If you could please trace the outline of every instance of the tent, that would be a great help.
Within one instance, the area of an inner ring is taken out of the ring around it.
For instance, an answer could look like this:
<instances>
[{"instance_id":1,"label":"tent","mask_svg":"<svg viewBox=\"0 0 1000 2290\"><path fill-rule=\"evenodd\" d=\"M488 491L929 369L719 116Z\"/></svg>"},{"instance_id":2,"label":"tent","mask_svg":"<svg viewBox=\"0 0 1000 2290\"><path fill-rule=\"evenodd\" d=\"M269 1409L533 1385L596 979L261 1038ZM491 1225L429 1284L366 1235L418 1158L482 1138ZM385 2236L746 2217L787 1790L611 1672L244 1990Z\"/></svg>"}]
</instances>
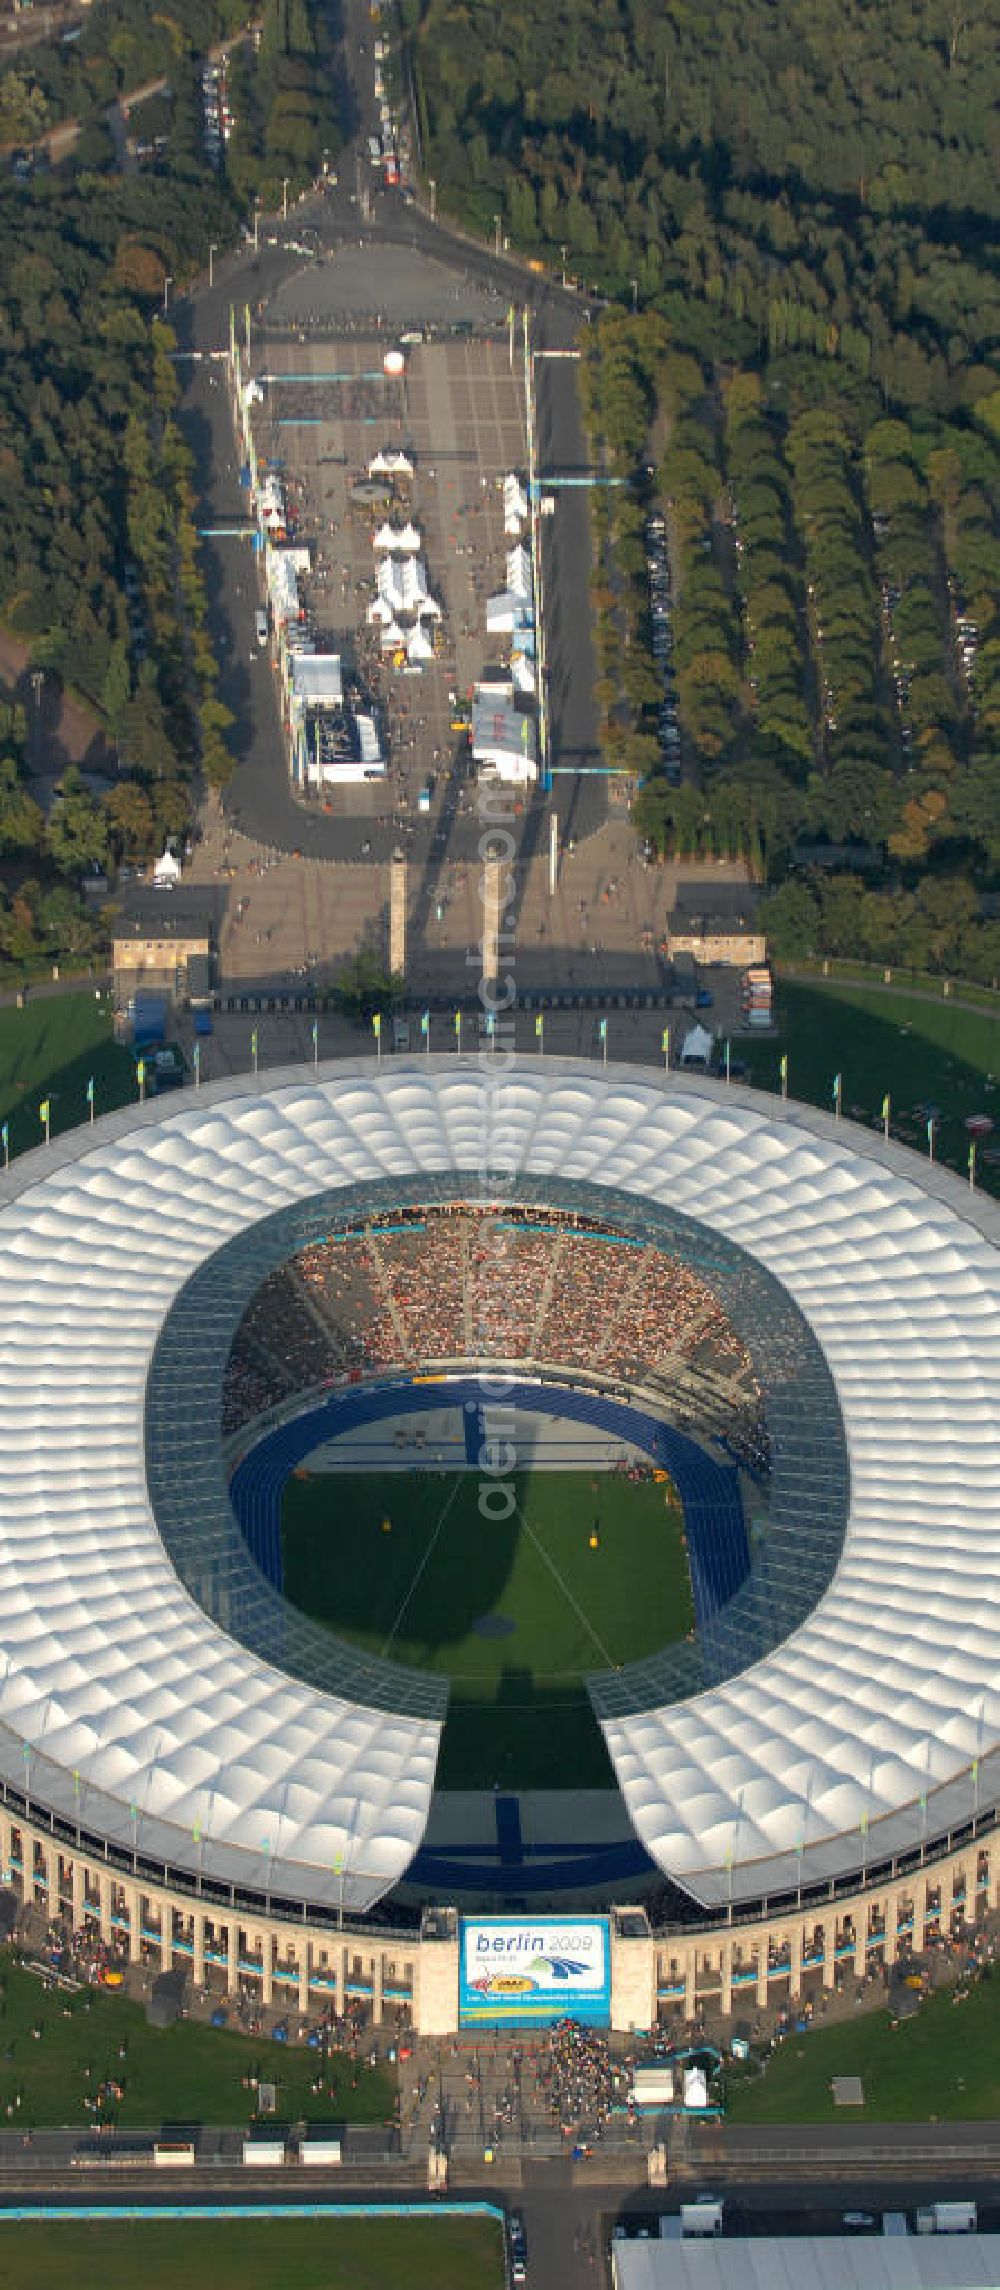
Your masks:
<instances>
[{"instance_id":1,"label":"tent","mask_svg":"<svg viewBox=\"0 0 1000 2290\"><path fill-rule=\"evenodd\" d=\"M714 1040L714 1035L699 1024L695 1024L685 1037L681 1050L679 1063L682 1068L707 1071L711 1057Z\"/></svg>"},{"instance_id":2,"label":"tent","mask_svg":"<svg viewBox=\"0 0 1000 2290\"><path fill-rule=\"evenodd\" d=\"M522 599L530 598L532 593L532 581L531 562L529 552L521 542L507 553L506 568L506 579L507 589Z\"/></svg>"},{"instance_id":3,"label":"tent","mask_svg":"<svg viewBox=\"0 0 1000 2290\"><path fill-rule=\"evenodd\" d=\"M412 478L414 471L413 461L401 450L388 449L379 451L368 463L368 478L388 476L401 476Z\"/></svg>"},{"instance_id":4,"label":"tent","mask_svg":"<svg viewBox=\"0 0 1000 2290\"><path fill-rule=\"evenodd\" d=\"M373 547L376 552L384 554L416 554L422 545L419 531L410 520L401 527L396 527L385 520L372 537Z\"/></svg>"}]
</instances>

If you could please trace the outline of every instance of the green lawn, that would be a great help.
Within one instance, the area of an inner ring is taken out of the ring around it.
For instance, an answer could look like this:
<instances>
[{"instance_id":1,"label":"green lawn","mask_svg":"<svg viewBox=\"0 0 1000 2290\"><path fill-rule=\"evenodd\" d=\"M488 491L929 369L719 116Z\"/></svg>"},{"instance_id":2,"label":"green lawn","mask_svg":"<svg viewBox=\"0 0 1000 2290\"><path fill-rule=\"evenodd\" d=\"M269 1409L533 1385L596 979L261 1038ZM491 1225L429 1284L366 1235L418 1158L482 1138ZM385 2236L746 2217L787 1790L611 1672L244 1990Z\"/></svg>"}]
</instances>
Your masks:
<instances>
[{"instance_id":1,"label":"green lawn","mask_svg":"<svg viewBox=\"0 0 1000 2290\"><path fill-rule=\"evenodd\" d=\"M771 2059L764 2076L750 2080L731 2070L727 2074L727 2113L732 2121L760 2123L827 2122L893 2122L1000 2118L1000 1978L975 1985L964 2001L955 2002L947 1990L926 2000L917 2015L893 2028L886 2011L858 2013L853 2020L788 2038ZM840 2073L861 2075L865 2097L864 2108L835 2109L830 2092L831 2079Z\"/></svg>"},{"instance_id":2,"label":"green lawn","mask_svg":"<svg viewBox=\"0 0 1000 2290\"><path fill-rule=\"evenodd\" d=\"M44 1141L37 1108L47 1093L51 1102L51 1132L53 1136L87 1118L86 1084L92 1075L95 1083L95 1109L98 1115L122 1106L136 1095L134 1058L114 1040L110 1004L87 992L30 999L24 1009L0 1008L0 1119L8 1120L11 1157Z\"/></svg>"},{"instance_id":3,"label":"green lawn","mask_svg":"<svg viewBox=\"0 0 1000 2290\"><path fill-rule=\"evenodd\" d=\"M478 1473L332 1474L289 1481L283 1509L284 1589L290 1600L346 1638L406 1663L447 1674L453 1689L439 1777L445 1787L611 1785L606 1751L581 1682L584 1674L643 1656L693 1628L693 1606L680 1516L672 1488L647 1481L634 1485L611 1473L544 1471L514 1476L517 1509L509 1521L489 1523L480 1516ZM481 1634L474 1625L487 1617L501 1624L496 1634Z\"/></svg>"},{"instance_id":4,"label":"green lawn","mask_svg":"<svg viewBox=\"0 0 1000 2290\"><path fill-rule=\"evenodd\" d=\"M837 1071L841 1072L843 1114L879 1123L884 1094L890 1094L893 1134L927 1153L926 1123L916 1108L931 1103L943 1113L935 1144L936 1157L967 1174L968 1139L963 1126L965 1116L986 1111L996 1120L999 1134L980 1149L978 1177L985 1189L1000 1190L1000 1122L1000 1017L992 1012L957 1009L952 1001L927 1001L905 991L844 983L808 985L781 980L778 992L778 1037L767 1042L740 1040L739 1048L756 1086L777 1091L781 1054L788 1054L788 1095L832 1109L832 1083Z\"/></svg>"},{"instance_id":5,"label":"green lawn","mask_svg":"<svg viewBox=\"0 0 1000 2290\"><path fill-rule=\"evenodd\" d=\"M319 2075L321 2055L294 2039L282 2046L185 2020L164 2031L149 2027L143 2009L120 1995L88 1990L75 1996L46 1991L7 1954L0 1961L0 2122L21 2127L69 2124L90 2132L102 2119L85 2110L84 2102L106 2079L124 2082L124 2098L105 2112L120 2125L154 2129L162 2123L198 2123L207 2127L242 2124L253 2120L255 2094L242 2080L252 2074L278 2084L278 2111L283 2119L382 2121L392 2116L396 2088L389 2073L356 2066L342 2055L328 2054L326 2088L314 2095L309 2085ZM290 2027L298 2027L298 2017L290 2011Z\"/></svg>"},{"instance_id":6,"label":"green lawn","mask_svg":"<svg viewBox=\"0 0 1000 2290\"><path fill-rule=\"evenodd\" d=\"M0 2221L0 2290L51 2290L56 2283L90 2282L109 2290L175 2290L179 2282L188 2290L372 2290L502 2290L504 2271L500 2226L492 2220L443 2217L431 2212L412 2219L304 2221L291 2218L173 2223L154 2220L13 2225Z\"/></svg>"}]
</instances>

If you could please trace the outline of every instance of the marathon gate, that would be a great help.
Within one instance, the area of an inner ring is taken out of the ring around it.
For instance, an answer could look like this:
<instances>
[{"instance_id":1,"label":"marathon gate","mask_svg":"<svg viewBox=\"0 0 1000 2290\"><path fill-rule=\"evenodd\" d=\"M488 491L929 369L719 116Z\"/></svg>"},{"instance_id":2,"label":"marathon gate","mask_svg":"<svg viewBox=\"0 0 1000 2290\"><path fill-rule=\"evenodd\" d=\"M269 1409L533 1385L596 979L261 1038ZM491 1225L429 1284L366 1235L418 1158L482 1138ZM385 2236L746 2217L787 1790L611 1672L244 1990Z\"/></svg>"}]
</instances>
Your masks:
<instances>
[{"instance_id":1,"label":"marathon gate","mask_svg":"<svg viewBox=\"0 0 1000 2290\"><path fill-rule=\"evenodd\" d=\"M460 1928L459 2025L544 2024L567 2018L597 2026L610 2025L610 1960L608 1919L603 1917L573 1915L484 1919L462 1918Z\"/></svg>"}]
</instances>

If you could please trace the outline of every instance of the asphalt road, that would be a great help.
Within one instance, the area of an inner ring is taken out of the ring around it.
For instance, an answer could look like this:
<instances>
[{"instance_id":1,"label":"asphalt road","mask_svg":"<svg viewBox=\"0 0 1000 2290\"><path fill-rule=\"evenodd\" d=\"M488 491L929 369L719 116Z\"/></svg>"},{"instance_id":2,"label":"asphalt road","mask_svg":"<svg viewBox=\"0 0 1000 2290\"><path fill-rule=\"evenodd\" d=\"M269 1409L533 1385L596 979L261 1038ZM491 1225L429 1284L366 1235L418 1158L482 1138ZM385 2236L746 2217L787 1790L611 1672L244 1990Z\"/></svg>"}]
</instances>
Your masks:
<instances>
[{"instance_id":1,"label":"asphalt road","mask_svg":"<svg viewBox=\"0 0 1000 2290\"><path fill-rule=\"evenodd\" d=\"M171 314L181 347L204 352L227 347L231 304L242 328L245 308L266 314L277 291L305 270L320 307L342 308L348 292L370 309L380 250L403 250L410 265L449 266L457 284L456 318L464 313L463 294L478 318L486 295L501 317L511 303L532 309L532 339L538 350L572 350L585 319L581 299L466 240L383 184L367 159L366 138L377 126L370 17L360 0L345 0L344 21L354 139L339 158L337 184L310 194L284 220L262 219L257 253L250 244L216 262L212 284L175 303ZM226 796L226 808L246 832L268 847L326 859L385 861L398 838L392 822L329 815L297 803L287 782L273 674L254 641L257 576L246 541L220 538L206 550L207 583L221 672L220 694L236 719L231 739L241 763ZM589 616L589 544L585 490L559 491L555 516L545 521L543 564L550 660L551 752L556 774L552 796L562 835L582 839L603 823L607 811L603 778L576 775L597 757ZM201 488L203 526L222 526L246 519L246 498L239 485L224 366L194 363L181 369L186 382L185 415ZM583 473L586 463L573 362L540 357L535 364L540 472ZM408 834L408 856L434 865L473 856L480 831L474 807L450 804L435 845ZM526 856L544 846L548 802L541 789L513 829ZM345 286L336 263L337 250L360 243L370 258L353 286ZM315 232L315 254L306 261L288 246ZM465 776L464 757L456 750L449 775L459 789Z\"/></svg>"}]
</instances>

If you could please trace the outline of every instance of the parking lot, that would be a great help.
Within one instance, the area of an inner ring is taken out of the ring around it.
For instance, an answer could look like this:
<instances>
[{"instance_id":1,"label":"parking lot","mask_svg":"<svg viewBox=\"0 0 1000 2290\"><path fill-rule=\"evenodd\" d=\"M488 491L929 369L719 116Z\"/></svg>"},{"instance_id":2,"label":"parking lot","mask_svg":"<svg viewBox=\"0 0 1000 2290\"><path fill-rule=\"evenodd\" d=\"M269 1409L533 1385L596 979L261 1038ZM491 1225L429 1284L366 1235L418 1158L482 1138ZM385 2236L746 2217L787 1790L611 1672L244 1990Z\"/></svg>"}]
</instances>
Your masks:
<instances>
[{"instance_id":1,"label":"parking lot","mask_svg":"<svg viewBox=\"0 0 1000 2290\"><path fill-rule=\"evenodd\" d=\"M383 340L260 340L252 364L264 394L255 414L255 442L260 460L278 465L292 517L291 541L309 546L313 566L299 581L307 632L318 651L339 651L377 708L388 767L384 780L324 790L304 800L347 818L368 817L422 857L453 839L456 823L466 814L475 828L461 700L487 661L503 657L485 631L485 597L504 586L505 556L501 486L505 471L525 469L524 386L519 358L510 359L508 339L476 339L460 333L408 346L403 376L382 373ZM430 595L441 606L433 657L420 670L381 650L381 629L366 622L379 562L372 536L384 520L417 526ZM382 497L359 504L357 492L377 454L404 452L414 473L375 479Z\"/></svg>"},{"instance_id":2,"label":"parking lot","mask_svg":"<svg viewBox=\"0 0 1000 2290\"><path fill-rule=\"evenodd\" d=\"M647 516L645 534L652 626L653 651L662 686L658 717L658 735L663 770L671 786L680 784L680 736L673 660L672 595L665 522L661 513L655 512Z\"/></svg>"}]
</instances>

